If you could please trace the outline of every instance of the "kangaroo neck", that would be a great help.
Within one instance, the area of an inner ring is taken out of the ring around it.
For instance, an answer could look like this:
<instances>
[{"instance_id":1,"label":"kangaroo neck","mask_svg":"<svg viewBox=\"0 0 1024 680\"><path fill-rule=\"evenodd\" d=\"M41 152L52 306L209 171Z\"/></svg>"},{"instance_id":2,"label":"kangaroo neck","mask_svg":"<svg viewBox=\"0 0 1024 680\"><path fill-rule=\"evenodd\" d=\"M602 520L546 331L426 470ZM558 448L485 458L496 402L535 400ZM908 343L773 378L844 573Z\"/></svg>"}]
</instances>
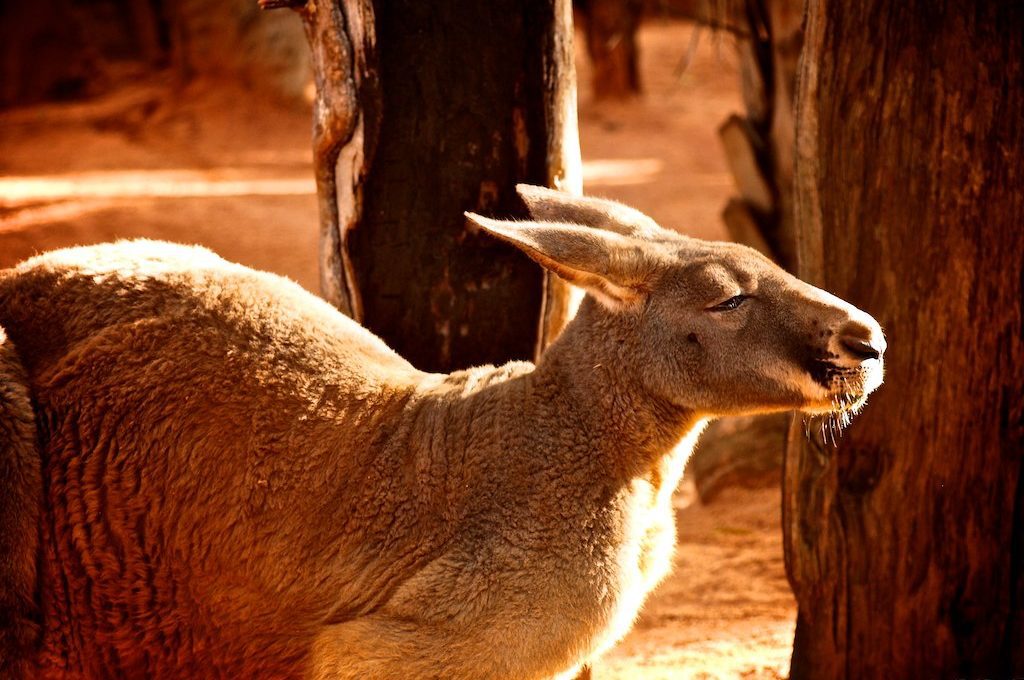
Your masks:
<instances>
[{"instance_id":1,"label":"kangaroo neck","mask_svg":"<svg viewBox=\"0 0 1024 680\"><path fill-rule=\"evenodd\" d=\"M531 398L541 403L540 407L555 428L573 428L578 441L585 442L608 469L626 477L645 476L676 450L681 442L694 440L688 435L704 422L692 410L658 398L644 389L621 354L625 350L615 337L616 328L602 322L602 313L591 300L557 340L543 355L531 377Z\"/></svg>"}]
</instances>

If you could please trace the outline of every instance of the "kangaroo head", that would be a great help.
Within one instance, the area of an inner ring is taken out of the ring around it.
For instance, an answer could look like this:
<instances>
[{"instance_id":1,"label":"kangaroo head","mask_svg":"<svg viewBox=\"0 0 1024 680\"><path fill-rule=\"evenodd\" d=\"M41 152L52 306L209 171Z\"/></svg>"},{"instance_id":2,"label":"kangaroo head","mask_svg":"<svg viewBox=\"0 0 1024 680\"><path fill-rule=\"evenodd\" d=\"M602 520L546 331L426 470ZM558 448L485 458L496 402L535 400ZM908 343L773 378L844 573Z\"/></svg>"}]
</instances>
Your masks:
<instances>
[{"instance_id":1,"label":"kangaroo head","mask_svg":"<svg viewBox=\"0 0 1024 680\"><path fill-rule=\"evenodd\" d=\"M614 360L650 395L710 416L790 410L848 415L856 411L882 380L882 358L886 345L880 326L869 314L794 277L754 250L741 245L688 238L662 228L640 212L608 200L576 197L548 189L522 185L517 188L536 222L498 221L467 213L471 221L493 235L514 245L546 268L589 293L580 311L614 350Z\"/></svg>"}]
</instances>

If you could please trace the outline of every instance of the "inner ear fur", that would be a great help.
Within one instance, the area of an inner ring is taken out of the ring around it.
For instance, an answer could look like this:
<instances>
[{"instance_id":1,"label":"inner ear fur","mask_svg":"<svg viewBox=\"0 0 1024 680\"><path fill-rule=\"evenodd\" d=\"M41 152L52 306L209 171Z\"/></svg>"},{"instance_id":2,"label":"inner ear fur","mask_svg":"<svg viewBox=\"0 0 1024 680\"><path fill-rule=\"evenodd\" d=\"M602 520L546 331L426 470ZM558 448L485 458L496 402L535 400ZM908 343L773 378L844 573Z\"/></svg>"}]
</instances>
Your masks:
<instances>
[{"instance_id":1,"label":"inner ear fur","mask_svg":"<svg viewBox=\"0 0 1024 680\"><path fill-rule=\"evenodd\" d=\"M646 295L655 260L642 241L614 232L598 230L575 224L530 221L524 222L491 219L472 213L465 213L468 220L494 236L517 247L539 264L567 281L588 291L608 307L616 309L637 303Z\"/></svg>"},{"instance_id":2,"label":"inner ear fur","mask_svg":"<svg viewBox=\"0 0 1024 680\"><path fill-rule=\"evenodd\" d=\"M518 184L515 189L525 205L531 217L542 222L555 222L581 225L597 229L606 230L629 236L650 238L659 236L663 230L653 219L635 209L612 200L593 197L576 196L562 191L526 184Z\"/></svg>"}]
</instances>

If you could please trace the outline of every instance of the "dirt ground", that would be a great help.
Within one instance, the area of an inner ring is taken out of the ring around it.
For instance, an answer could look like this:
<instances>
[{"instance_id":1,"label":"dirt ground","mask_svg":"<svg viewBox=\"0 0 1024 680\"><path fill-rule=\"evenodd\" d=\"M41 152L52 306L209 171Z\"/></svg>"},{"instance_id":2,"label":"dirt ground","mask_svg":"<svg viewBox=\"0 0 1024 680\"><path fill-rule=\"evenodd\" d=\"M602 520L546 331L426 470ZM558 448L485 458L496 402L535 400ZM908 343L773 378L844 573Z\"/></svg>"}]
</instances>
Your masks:
<instances>
[{"instance_id":1,"label":"dirt ground","mask_svg":"<svg viewBox=\"0 0 1024 680\"><path fill-rule=\"evenodd\" d=\"M316 206L310 164L308 109L260 101L222 84L197 84L168 104L166 84L153 80L101 102L43 107L0 113L0 269L35 253L63 246L142 236L206 245L230 260L285 275L316 291ZM706 507L696 500L692 484L685 480L677 496L679 542L674 573L651 597L632 633L595 669L598 679L722 678L767 679L787 676L796 607L784 576L778 489L728 490ZM741 106L734 55L725 38L703 35L684 73L677 68L690 49L693 29L689 24L650 22L640 35L645 96L637 102L598 107L590 100L585 59L580 59L580 129L586 191L616 198L645 210L664 225L702 238L725 238L719 215L732 188L716 133L717 126Z\"/></svg>"}]
</instances>

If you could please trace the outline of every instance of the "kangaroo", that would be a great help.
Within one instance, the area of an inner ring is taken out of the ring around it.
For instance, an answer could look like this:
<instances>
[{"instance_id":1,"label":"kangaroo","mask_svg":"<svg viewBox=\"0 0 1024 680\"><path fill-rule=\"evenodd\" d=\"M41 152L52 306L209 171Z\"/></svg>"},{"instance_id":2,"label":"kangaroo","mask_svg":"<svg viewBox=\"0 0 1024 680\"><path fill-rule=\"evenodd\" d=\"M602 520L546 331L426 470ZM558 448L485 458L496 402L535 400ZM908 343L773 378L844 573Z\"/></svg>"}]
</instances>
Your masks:
<instances>
[{"instance_id":1,"label":"kangaroo","mask_svg":"<svg viewBox=\"0 0 1024 680\"><path fill-rule=\"evenodd\" d=\"M26 563L0 569L17 577L0 599L32 610L8 618L39 623L33 642L10 647L6 666L42 678L195 677L542 679L572 677L627 633L650 590L668 573L676 540L671 497L701 427L716 416L792 410L847 415L856 411L882 380L885 343L879 324L866 313L795 278L749 247L684 238L618 203L521 185L533 221L515 222L468 214L470 224L512 245L587 293L574 320L538 360L438 374L419 372L363 327L283 278L231 264L203 249L144 240L52 251L0 273L0 322L22 365L8 372L31 398L37 433L18 450L39 451L41 475L0 481L34 502L2 505L0 540L31 523L39 549L11 556Z\"/></svg>"}]
</instances>

